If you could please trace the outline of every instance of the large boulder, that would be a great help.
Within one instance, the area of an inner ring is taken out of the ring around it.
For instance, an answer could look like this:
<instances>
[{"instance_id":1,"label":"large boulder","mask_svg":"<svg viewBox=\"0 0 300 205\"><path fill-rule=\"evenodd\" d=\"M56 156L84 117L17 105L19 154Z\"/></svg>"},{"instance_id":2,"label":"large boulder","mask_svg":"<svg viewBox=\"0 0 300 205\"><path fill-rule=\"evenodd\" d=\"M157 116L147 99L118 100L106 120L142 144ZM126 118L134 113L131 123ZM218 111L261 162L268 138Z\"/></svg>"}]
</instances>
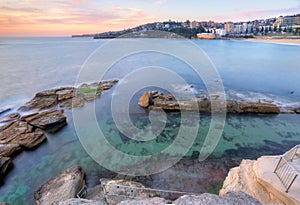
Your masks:
<instances>
[{"instance_id":1,"label":"large boulder","mask_svg":"<svg viewBox=\"0 0 300 205\"><path fill-rule=\"evenodd\" d=\"M140 98L139 97L139 101L138 103L141 107L146 108L148 108L151 102L151 96L152 96L151 92L145 92L145 94L144 92Z\"/></svg>"},{"instance_id":2,"label":"large boulder","mask_svg":"<svg viewBox=\"0 0 300 205\"><path fill-rule=\"evenodd\" d=\"M21 148L19 144L0 144L0 155L4 157L9 157L13 156L13 155L21 150Z\"/></svg>"},{"instance_id":3,"label":"large boulder","mask_svg":"<svg viewBox=\"0 0 300 205\"><path fill-rule=\"evenodd\" d=\"M55 177L51 179L41 186L38 190L34 192L34 198L37 205L50 205L73 198L75 198L79 191L81 190L85 183L84 178L85 173L83 169L80 167L76 165L75 165L71 167L62 172L58 175Z\"/></svg>"},{"instance_id":4,"label":"large boulder","mask_svg":"<svg viewBox=\"0 0 300 205\"><path fill-rule=\"evenodd\" d=\"M222 197L221 197L217 195L205 193L198 196L192 195L185 195L179 198L173 202L173 204L178 205L187 205L185 204L194 205L261 205L261 203L252 197L242 192L232 192L234 193L229 193Z\"/></svg>"},{"instance_id":5,"label":"large boulder","mask_svg":"<svg viewBox=\"0 0 300 205\"><path fill-rule=\"evenodd\" d=\"M49 110L51 111L47 111L40 113L28 116L22 117L22 120L24 120L33 126L41 129L47 131L51 132L55 132L61 128L66 125L66 118L63 114L64 111L62 110Z\"/></svg>"}]
</instances>

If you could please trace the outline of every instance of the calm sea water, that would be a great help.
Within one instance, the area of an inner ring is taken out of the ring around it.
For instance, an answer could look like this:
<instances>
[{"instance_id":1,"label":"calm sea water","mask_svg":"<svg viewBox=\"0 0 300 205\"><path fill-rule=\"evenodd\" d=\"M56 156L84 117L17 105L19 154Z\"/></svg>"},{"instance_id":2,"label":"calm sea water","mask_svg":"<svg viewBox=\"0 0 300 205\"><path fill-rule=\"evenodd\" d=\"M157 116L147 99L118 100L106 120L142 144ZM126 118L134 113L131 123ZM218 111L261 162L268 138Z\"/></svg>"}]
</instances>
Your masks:
<instances>
[{"instance_id":1,"label":"calm sea water","mask_svg":"<svg viewBox=\"0 0 300 205\"><path fill-rule=\"evenodd\" d=\"M222 79L228 97L246 100L269 99L281 106L294 106L299 105L300 93L300 63L298 59L300 51L300 46L238 41L192 41L204 50L215 65ZM36 92L55 87L74 85L81 67L87 58L100 46L107 42L107 40L96 40L88 38L0 38L0 108L10 107L14 110L31 98ZM0 188L0 201L5 201L11 204L33 204L33 193L41 184L61 171L75 164L79 164L86 170L88 185L90 187L97 183L98 178L103 175L104 169L91 159L82 147L75 132L71 110L66 112L69 124L56 134L47 134L47 141L34 151L24 151L13 159L14 167L5 178L4 183ZM227 116L225 128L221 139L211 158L254 158L268 154L280 154L300 142L300 115L282 114L269 116L259 115L231 115ZM109 110L112 96L117 95L113 89L104 93L101 98L96 100L96 107L98 123L111 143L117 148L125 152L137 155L154 152L158 152L169 145L176 135L180 122L180 113L169 113L167 126L162 135L149 143L137 143L132 140L125 139L115 126ZM194 85L191 91L195 93L203 93L205 89L192 72L188 72L187 66L178 60L148 52L130 56L115 64L109 72L106 77L120 79L134 67L157 64L161 66L168 67L180 74L190 83ZM132 121L139 126L149 126L148 114L136 105L138 96L143 90L142 88L134 97L130 106L134 112L131 117ZM202 115L200 123L200 130L194 144L186 156L191 156L194 151L199 151L210 124L210 116ZM87 103L82 110L94 105L91 103ZM88 131L90 122L86 121L86 126ZM174 85L181 89L187 89L179 85ZM160 40L162 44L166 41L173 40Z\"/></svg>"}]
</instances>

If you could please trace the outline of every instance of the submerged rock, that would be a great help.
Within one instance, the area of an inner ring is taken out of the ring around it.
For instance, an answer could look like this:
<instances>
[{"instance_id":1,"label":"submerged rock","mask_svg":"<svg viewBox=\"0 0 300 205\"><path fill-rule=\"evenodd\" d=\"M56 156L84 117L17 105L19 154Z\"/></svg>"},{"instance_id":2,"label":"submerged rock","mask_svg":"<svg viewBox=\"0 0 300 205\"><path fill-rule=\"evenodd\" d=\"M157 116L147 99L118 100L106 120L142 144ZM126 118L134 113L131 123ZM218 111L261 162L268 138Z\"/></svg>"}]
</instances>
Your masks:
<instances>
[{"instance_id":1,"label":"submerged rock","mask_svg":"<svg viewBox=\"0 0 300 205\"><path fill-rule=\"evenodd\" d=\"M75 165L71 167L62 172L58 175L55 177L51 179L41 186L38 190L34 192L34 198L37 205L49 205L56 204L63 201L76 197L77 193L81 190L85 183L84 178L85 173L83 169L80 167L76 165Z\"/></svg>"},{"instance_id":2,"label":"submerged rock","mask_svg":"<svg viewBox=\"0 0 300 205\"><path fill-rule=\"evenodd\" d=\"M11 164L11 158L7 157L0 156L0 180L2 179L4 174L6 174L6 173L8 169Z\"/></svg>"},{"instance_id":3,"label":"submerged rock","mask_svg":"<svg viewBox=\"0 0 300 205\"><path fill-rule=\"evenodd\" d=\"M10 157L21 150L21 148L19 144L0 144L0 155L4 157Z\"/></svg>"},{"instance_id":4,"label":"submerged rock","mask_svg":"<svg viewBox=\"0 0 300 205\"><path fill-rule=\"evenodd\" d=\"M0 115L11 110L11 108L3 108L1 109L0 110Z\"/></svg>"},{"instance_id":5,"label":"submerged rock","mask_svg":"<svg viewBox=\"0 0 300 205\"><path fill-rule=\"evenodd\" d=\"M6 115L6 116L1 119L0 118L0 123L8 122L13 121L14 121L20 118L20 114L18 113L13 113Z\"/></svg>"},{"instance_id":6,"label":"submerged rock","mask_svg":"<svg viewBox=\"0 0 300 205\"><path fill-rule=\"evenodd\" d=\"M49 110L51 111L46 111L41 113L37 113L32 115L26 116L25 115L22 119L29 123L29 124L33 126L41 129L46 131L55 132L61 128L66 125L66 116L63 115L64 110Z\"/></svg>"}]
</instances>

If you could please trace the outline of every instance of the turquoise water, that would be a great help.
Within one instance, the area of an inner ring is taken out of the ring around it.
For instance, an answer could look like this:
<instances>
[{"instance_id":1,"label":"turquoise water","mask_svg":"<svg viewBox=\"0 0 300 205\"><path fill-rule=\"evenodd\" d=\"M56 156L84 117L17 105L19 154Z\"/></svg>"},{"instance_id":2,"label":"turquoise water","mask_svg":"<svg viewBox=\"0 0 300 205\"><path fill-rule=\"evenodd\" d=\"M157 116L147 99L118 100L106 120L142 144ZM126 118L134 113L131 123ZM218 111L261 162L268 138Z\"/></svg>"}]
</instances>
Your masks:
<instances>
[{"instance_id":1,"label":"turquoise water","mask_svg":"<svg viewBox=\"0 0 300 205\"><path fill-rule=\"evenodd\" d=\"M214 63L224 82L226 94L230 97L255 100L259 98L272 99L281 106L298 105L300 94L300 64L297 60L300 50L300 46L269 44L238 41L193 41L204 50ZM33 96L35 92L45 89L67 85L73 85L81 66L89 55L106 41L85 38L81 39L63 38L22 38L18 39L0 39L0 107L11 106L14 110ZM91 159L81 145L75 130L71 111L65 111L68 118L68 125L55 134L47 134L47 141L34 151L24 151L13 159L13 168L6 176L3 184L0 188L0 201L5 201L11 204L33 204L33 192L48 179L74 164L79 164L86 170L88 187L95 185L100 177L113 177L114 175L103 168ZM300 116L295 114L282 114L278 115L228 115L222 137L213 153L208 160L218 158L238 159L245 158L254 159L262 155L275 154L280 154L289 149L300 142ZM161 151L173 141L177 134L180 123L180 113L167 113L167 125L162 134L155 139L144 143L138 143L123 136L116 127L109 110L112 96L119 96L113 89L104 93L96 102L96 114L98 123L110 143L119 150L134 155L145 155ZM113 66L106 77L120 79L134 67L158 64L162 66L169 67L184 76L188 82L195 85L192 91L196 93L206 92L204 86L183 63L175 59L169 60L164 56L155 55L151 53L144 53L126 58ZM131 104L131 119L137 127L150 127L147 112L137 106L137 97L143 92L142 88L134 97ZM186 155L191 156L194 152L199 152L210 125L210 116L202 114L200 118L200 129L194 144ZM94 103L87 103L83 109L88 109ZM86 129L88 132L90 122L86 121ZM176 85L181 90L180 85Z\"/></svg>"}]
</instances>

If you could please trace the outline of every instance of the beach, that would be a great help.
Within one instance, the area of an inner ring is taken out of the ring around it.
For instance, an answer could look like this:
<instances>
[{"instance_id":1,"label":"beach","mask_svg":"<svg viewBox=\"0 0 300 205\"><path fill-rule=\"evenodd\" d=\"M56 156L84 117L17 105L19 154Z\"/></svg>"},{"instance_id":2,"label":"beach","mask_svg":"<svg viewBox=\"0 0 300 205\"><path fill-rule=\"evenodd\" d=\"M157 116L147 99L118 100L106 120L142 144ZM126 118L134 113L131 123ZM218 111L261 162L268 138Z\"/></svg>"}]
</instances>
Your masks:
<instances>
[{"instance_id":1,"label":"beach","mask_svg":"<svg viewBox=\"0 0 300 205\"><path fill-rule=\"evenodd\" d=\"M276 36L272 37L264 36L256 36L255 38L251 39L246 39L246 41L264 42L269 43L287 44L292 45L290 44L295 44L299 45L300 43L300 37L286 37Z\"/></svg>"}]
</instances>

